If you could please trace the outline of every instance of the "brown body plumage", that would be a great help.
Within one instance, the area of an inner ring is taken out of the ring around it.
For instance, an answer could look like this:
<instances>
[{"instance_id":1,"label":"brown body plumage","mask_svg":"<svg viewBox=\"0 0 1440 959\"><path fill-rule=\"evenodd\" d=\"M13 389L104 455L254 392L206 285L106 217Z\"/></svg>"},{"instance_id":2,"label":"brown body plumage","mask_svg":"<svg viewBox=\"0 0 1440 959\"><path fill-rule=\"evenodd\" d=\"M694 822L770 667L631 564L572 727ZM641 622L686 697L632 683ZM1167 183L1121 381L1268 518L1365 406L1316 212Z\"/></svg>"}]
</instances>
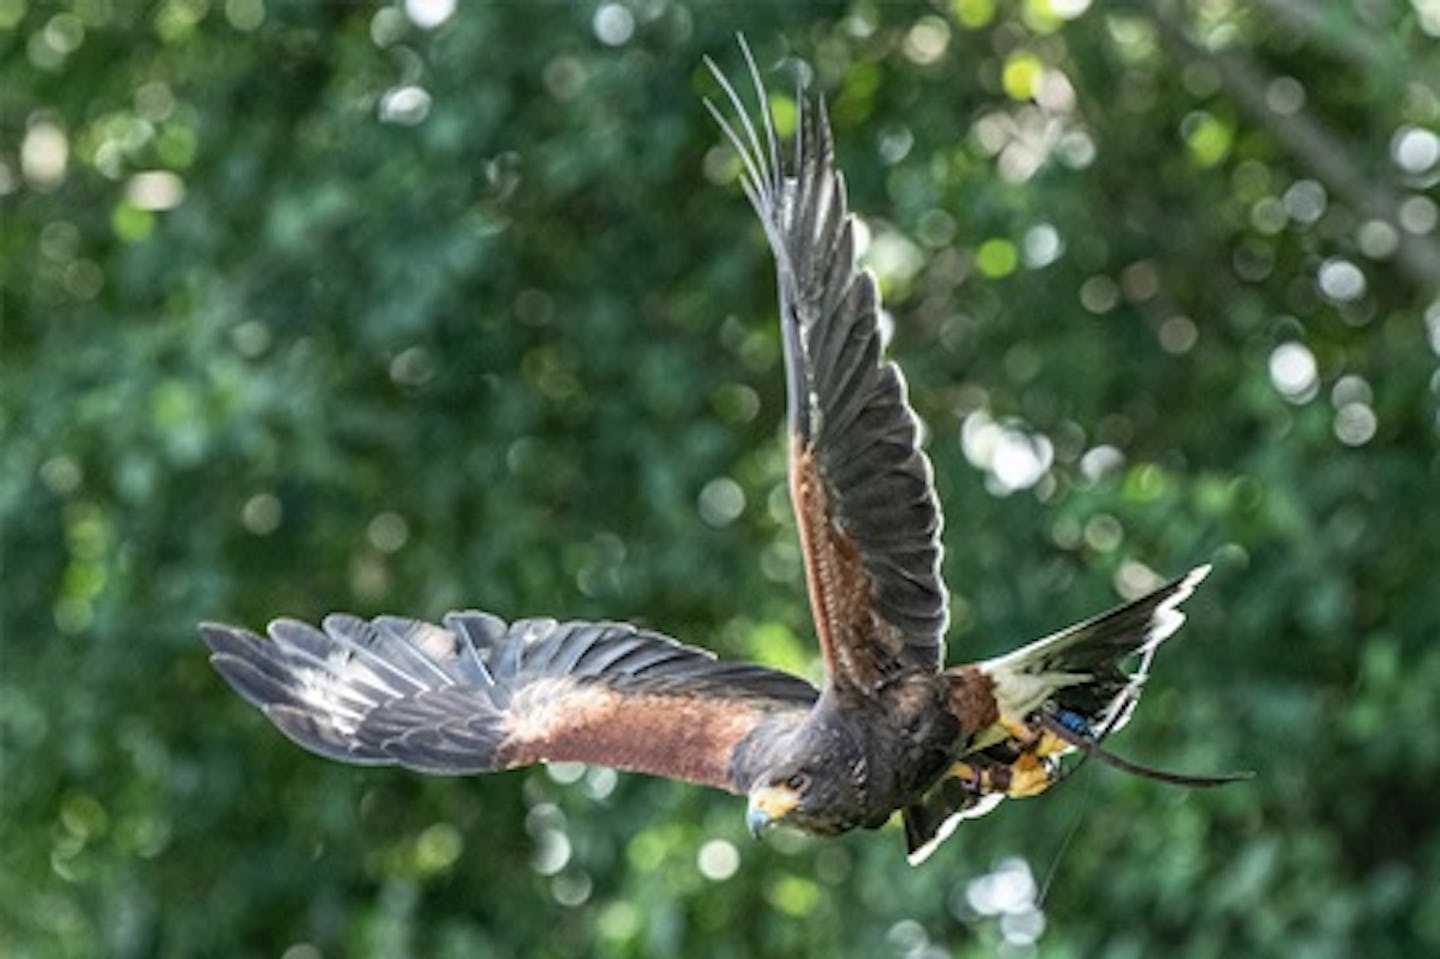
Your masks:
<instances>
[{"instance_id":1,"label":"brown body plumage","mask_svg":"<svg viewBox=\"0 0 1440 959\"><path fill-rule=\"evenodd\" d=\"M881 356L876 282L855 265L852 226L822 102L796 96L801 112L786 164L758 71L743 40L741 45L761 108L758 130L733 86L710 64L739 125L706 101L742 163L741 180L776 257L789 406L790 480L816 631L825 666L824 688L764 667L718 661L712 654L625 624L522 620L511 624L481 612L450 613L440 625L393 617L328 616L320 630L286 619L270 624L270 641L242 629L210 623L200 627L218 671L293 740L321 755L356 763L388 763L433 773L481 773L555 759L579 761L681 778L747 795L752 830L780 821L822 835L881 825L902 811L911 861L922 860L962 817L979 815L1004 797L1040 793L1059 776L1058 756L1077 748L1106 758L1098 743L1128 720L1156 645L1184 621L1177 608L1207 571L1203 567L1128 605L992 661L946 670L943 663L949 599L940 572L940 510L899 369ZM1138 653L1141 665L1131 674L1121 664ZM1192 786L1219 781L1169 776Z\"/></svg>"}]
</instances>

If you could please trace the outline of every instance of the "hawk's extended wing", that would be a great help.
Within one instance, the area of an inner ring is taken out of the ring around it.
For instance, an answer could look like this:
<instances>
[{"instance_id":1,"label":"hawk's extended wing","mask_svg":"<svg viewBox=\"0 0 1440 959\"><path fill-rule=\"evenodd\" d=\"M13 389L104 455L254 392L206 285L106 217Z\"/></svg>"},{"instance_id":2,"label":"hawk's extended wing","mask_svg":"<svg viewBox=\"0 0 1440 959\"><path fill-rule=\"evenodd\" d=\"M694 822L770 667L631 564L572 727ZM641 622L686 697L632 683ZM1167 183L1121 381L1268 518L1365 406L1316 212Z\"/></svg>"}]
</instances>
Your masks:
<instances>
[{"instance_id":1,"label":"hawk's extended wing","mask_svg":"<svg viewBox=\"0 0 1440 959\"><path fill-rule=\"evenodd\" d=\"M746 748L798 722L816 698L816 689L802 679L758 666L723 662L707 652L625 624L522 620L509 625L493 615L471 611L446 615L443 626L391 616L367 621L348 615L329 615L320 630L292 620L277 620L269 626L270 641L230 625L202 624L201 629L221 676L295 742L322 756L360 764L396 764L424 772L458 774L504 769L545 760L572 760L680 778L742 793L750 786Z\"/></svg>"},{"instance_id":2,"label":"hawk's extended wing","mask_svg":"<svg viewBox=\"0 0 1440 959\"><path fill-rule=\"evenodd\" d=\"M707 105L743 161L742 186L762 221L776 259L786 368L791 449L790 486L801 536L812 608L827 670L832 681L865 690L903 666L937 670L942 664L948 598L940 573L940 516L928 459L918 446L917 425L899 368L882 358L877 322L878 296L874 277L856 268L852 227L841 174L835 168L831 134L822 99L811 104L797 91L798 126L788 167L783 163L766 92L743 37L740 42L761 105L763 138L751 121L742 100L721 72L707 60L738 116L738 128L707 100Z\"/></svg>"}]
</instances>

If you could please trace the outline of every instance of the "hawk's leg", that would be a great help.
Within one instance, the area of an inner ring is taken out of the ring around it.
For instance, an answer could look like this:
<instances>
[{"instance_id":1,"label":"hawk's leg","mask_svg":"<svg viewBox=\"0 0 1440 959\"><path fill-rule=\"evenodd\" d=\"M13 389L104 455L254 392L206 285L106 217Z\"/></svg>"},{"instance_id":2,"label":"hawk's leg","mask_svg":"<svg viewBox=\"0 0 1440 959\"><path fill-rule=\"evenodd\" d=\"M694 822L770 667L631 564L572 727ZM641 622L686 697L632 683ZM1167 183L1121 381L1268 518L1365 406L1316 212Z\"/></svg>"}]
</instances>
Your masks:
<instances>
[{"instance_id":1,"label":"hawk's leg","mask_svg":"<svg viewBox=\"0 0 1440 959\"><path fill-rule=\"evenodd\" d=\"M1005 760L997 760L983 754L973 760L955 763L950 774L959 781L963 788L977 796L1000 794L1013 798L1018 798L1036 795L1044 791L1058 779L1060 768L1059 760L1052 756L1042 756L1031 750L1025 750Z\"/></svg>"},{"instance_id":2,"label":"hawk's leg","mask_svg":"<svg viewBox=\"0 0 1440 959\"><path fill-rule=\"evenodd\" d=\"M1059 757L1074 748L1039 722L1037 717L1024 718L1002 711L995 722L1004 737L975 758L986 760L984 767L973 763L958 763L955 774L968 783L972 782L979 794L1001 793L1011 798L1030 797L1044 792L1060 778L1061 768Z\"/></svg>"}]
</instances>

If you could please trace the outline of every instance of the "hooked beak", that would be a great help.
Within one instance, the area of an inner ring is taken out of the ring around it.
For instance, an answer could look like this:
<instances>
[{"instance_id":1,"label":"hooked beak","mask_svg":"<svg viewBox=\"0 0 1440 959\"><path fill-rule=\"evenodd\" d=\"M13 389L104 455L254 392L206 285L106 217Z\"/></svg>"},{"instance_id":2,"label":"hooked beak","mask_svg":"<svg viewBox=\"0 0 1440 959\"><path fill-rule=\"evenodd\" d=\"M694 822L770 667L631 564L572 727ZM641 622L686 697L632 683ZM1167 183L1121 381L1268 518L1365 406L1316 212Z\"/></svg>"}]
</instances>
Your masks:
<instances>
[{"instance_id":1,"label":"hooked beak","mask_svg":"<svg viewBox=\"0 0 1440 959\"><path fill-rule=\"evenodd\" d=\"M800 797L798 791L782 785L760 787L750 793L746 821L750 833L758 839L766 827L781 820L799 805Z\"/></svg>"}]
</instances>

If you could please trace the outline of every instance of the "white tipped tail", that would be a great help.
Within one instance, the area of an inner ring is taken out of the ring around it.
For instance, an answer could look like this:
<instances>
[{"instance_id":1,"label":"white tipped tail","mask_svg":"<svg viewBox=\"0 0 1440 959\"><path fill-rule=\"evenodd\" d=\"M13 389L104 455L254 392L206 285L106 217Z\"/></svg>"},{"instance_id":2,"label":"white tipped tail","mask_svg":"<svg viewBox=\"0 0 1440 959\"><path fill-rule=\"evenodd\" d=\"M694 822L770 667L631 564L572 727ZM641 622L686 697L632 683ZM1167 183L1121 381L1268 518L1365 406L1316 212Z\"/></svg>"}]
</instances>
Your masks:
<instances>
[{"instance_id":1,"label":"white tipped tail","mask_svg":"<svg viewBox=\"0 0 1440 959\"><path fill-rule=\"evenodd\" d=\"M1104 736L1119 730L1128 720L1149 671L1155 648L1183 625L1186 616L1179 608L1212 569L1204 564L1143 597L999 657L981 663L979 668L995 682L995 697L1003 713L1021 720L1048 703L1070 716L1090 734ZM1142 658L1133 673L1124 671L1123 662L1137 653Z\"/></svg>"}]
</instances>

